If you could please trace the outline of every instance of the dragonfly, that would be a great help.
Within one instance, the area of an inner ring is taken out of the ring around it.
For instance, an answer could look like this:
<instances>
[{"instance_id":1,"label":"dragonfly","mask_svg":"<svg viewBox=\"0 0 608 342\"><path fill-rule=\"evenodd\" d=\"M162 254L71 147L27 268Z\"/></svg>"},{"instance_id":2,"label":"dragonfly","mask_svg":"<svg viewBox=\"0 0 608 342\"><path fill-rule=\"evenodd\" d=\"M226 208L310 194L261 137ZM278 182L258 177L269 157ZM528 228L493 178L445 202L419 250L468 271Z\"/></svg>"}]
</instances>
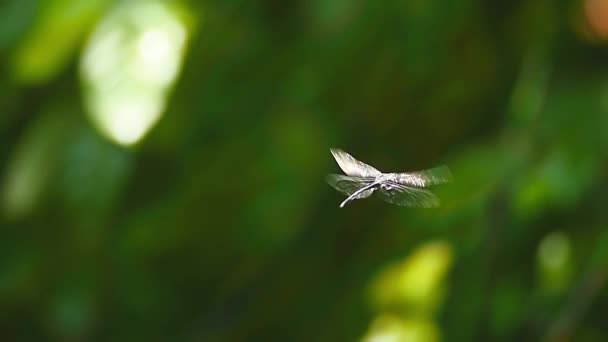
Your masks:
<instances>
[{"instance_id":1,"label":"dragonfly","mask_svg":"<svg viewBox=\"0 0 608 342\"><path fill-rule=\"evenodd\" d=\"M354 200L370 197L375 191L383 201L401 206L429 208L438 207L440 203L439 198L433 193L425 188L450 182L452 179L452 175L448 167L444 165L437 167L414 172L384 173L373 167L356 159L349 154L338 148L331 148L330 151L339 166L345 174L329 174L326 179L329 184L338 191L348 196L338 207L342 208Z\"/></svg>"}]
</instances>

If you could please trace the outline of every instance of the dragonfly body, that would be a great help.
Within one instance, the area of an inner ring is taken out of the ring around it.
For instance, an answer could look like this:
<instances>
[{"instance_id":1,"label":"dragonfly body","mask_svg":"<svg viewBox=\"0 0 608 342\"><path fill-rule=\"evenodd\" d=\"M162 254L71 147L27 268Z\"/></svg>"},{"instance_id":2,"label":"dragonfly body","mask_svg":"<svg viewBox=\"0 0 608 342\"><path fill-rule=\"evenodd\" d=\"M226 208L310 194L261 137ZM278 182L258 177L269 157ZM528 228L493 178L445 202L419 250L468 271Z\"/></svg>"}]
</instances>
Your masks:
<instances>
[{"instance_id":1,"label":"dragonfly body","mask_svg":"<svg viewBox=\"0 0 608 342\"><path fill-rule=\"evenodd\" d=\"M329 149L336 161L346 175L328 174L327 181L333 188L349 196L340 204L340 208L354 200L369 197L377 190L380 197L387 202L403 206L416 207L435 207L439 205L439 199L431 192L423 188L444 183L451 181L451 174L448 168L444 166L415 172L391 173L383 173L371 166L357 160L347 153L339 149Z\"/></svg>"}]
</instances>

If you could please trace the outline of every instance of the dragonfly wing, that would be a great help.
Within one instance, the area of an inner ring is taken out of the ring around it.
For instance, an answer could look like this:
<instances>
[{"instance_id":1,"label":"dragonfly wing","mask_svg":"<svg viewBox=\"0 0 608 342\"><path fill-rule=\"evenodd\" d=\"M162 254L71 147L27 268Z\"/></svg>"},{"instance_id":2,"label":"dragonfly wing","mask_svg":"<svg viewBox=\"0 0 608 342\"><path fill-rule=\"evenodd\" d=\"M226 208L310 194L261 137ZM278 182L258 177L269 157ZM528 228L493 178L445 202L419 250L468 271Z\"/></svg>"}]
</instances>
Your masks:
<instances>
[{"instance_id":1,"label":"dragonfly wing","mask_svg":"<svg viewBox=\"0 0 608 342\"><path fill-rule=\"evenodd\" d=\"M447 166L441 166L434 168L415 172L407 173L400 173L396 174L395 181L403 185L421 188L446 183L452 181L452 174Z\"/></svg>"},{"instance_id":2,"label":"dragonfly wing","mask_svg":"<svg viewBox=\"0 0 608 342\"><path fill-rule=\"evenodd\" d=\"M373 183L374 178L369 178L357 177L334 174L329 174L326 179L329 184L338 191L348 196L352 195L354 193L358 190ZM356 197L359 198L363 198L367 197L371 195L374 189L370 189L363 192Z\"/></svg>"},{"instance_id":3,"label":"dragonfly wing","mask_svg":"<svg viewBox=\"0 0 608 342\"><path fill-rule=\"evenodd\" d=\"M390 189L380 188L378 194L384 201L401 206L410 207L416 207L429 208L438 207L440 203L439 198L429 190L418 188L408 186L392 182L390 182Z\"/></svg>"},{"instance_id":4,"label":"dragonfly wing","mask_svg":"<svg viewBox=\"0 0 608 342\"><path fill-rule=\"evenodd\" d=\"M339 149L333 148L330 151L338 164L343 171L349 176L362 177L375 177L381 174L381 172L373 167L362 162L357 160L349 154Z\"/></svg>"}]
</instances>

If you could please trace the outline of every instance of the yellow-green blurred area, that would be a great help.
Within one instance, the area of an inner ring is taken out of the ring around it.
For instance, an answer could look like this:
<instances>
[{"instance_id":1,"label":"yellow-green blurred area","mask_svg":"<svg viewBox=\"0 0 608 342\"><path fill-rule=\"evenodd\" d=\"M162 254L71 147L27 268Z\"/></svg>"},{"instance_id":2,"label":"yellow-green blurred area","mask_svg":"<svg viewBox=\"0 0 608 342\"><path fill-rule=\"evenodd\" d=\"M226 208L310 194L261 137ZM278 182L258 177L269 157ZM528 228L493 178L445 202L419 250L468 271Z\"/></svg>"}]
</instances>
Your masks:
<instances>
[{"instance_id":1,"label":"yellow-green blurred area","mask_svg":"<svg viewBox=\"0 0 608 342\"><path fill-rule=\"evenodd\" d=\"M608 341L608 0L471 1L407 0L213 0L2 0L0 7L0 329L2 341L363 341L367 342L502 341ZM383 171L411 171L447 164L455 181L434 190L443 202L438 209L399 208L372 197L338 208L344 198L323 181L326 174L340 172L328 149L337 146Z\"/></svg>"}]
</instances>

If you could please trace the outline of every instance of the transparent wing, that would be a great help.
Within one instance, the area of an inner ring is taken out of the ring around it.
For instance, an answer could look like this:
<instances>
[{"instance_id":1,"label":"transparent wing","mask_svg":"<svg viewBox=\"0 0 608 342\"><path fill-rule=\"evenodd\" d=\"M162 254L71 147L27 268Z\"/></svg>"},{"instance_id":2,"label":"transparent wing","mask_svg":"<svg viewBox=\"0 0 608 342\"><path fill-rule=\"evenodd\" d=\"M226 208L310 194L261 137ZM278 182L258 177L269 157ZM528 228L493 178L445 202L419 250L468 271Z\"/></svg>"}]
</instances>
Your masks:
<instances>
[{"instance_id":1,"label":"transparent wing","mask_svg":"<svg viewBox=\"0 0 608 342\"><path fill-rule=\"evenodd\" d=\"M335 174L331 174L326 177L327 182L334 188L338 191L344 194L349 196L358 190L373 183L374 178L355 177ZM370 189L370 190L364 192L357 196L357 198L361 198L368 197L374 191Z\"/></svg>"},{"instance_id":2,"label":"transparent wing","mask_svg":"<svg viewBox=\"0 0 608 342\"><path fill-rule=\"evenodd\" d=\"M381 174L381 172L373 167L362 162L357 160L349 154L339 149L333 148L330 151L338 164L343 171L349 176L362 177L375 177Z\"/></svg>"},{"instance_id":3,"label":"transparent wing","mask_svg":"<svg viewBox=\"0 0 608 342\"><path fill-rule=\"evenodd\" d=\"M396 176L395 181L403 185L411 186L416 187L426 187L446 183L452 181L452 175L448 167L443 165L438 167L430 169L415 172L407 173L397 173Z\"/></svg>"},{"instance_id":4,"label":"transparent wing","mask_svg":"<svg viewBox=\"0 0 608 342\"><path fill-rule=\"evenodd\" d=\"M390 182L391 189L389 190L381 188L378 192L380 198L389 203L407 207L415 207L430 208L437 207L441 204L439 198L434 194L428 190L408 186L392 182Z\"/></svg>"}]
</instances>

